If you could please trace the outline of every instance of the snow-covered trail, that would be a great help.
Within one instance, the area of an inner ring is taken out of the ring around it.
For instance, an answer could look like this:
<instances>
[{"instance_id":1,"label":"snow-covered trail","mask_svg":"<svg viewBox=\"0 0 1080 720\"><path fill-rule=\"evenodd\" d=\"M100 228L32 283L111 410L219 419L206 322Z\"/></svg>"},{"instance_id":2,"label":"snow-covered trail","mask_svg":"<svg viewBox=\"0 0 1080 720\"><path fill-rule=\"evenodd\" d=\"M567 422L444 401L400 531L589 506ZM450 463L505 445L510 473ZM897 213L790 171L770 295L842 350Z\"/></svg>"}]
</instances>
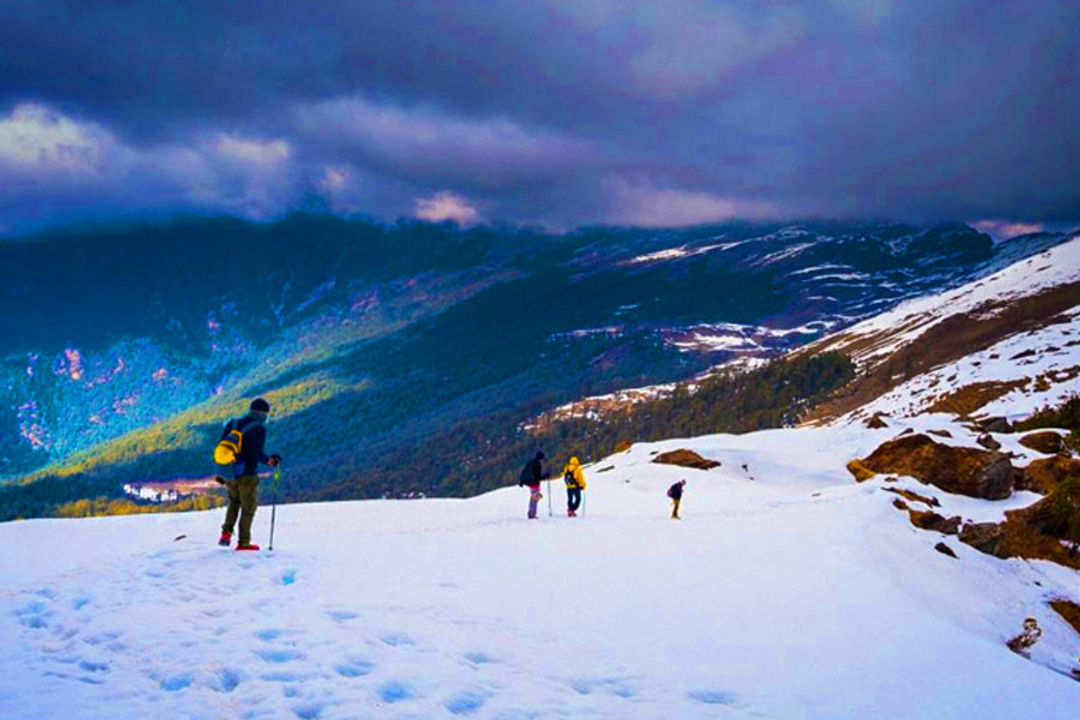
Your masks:
<instances>
[{"instance_id":1,"label":"snow-covered trail","mask_svg":"<svg viewBox=\"0 0 1080 720\"><path fill-rule=\"evenodd\" d=\"M586 518L558 516L527 522L525 492L514 487L469 500L380 501L280 506L274 553L240 554L214 546L221 513L9 523L0 528L0 718L438 718L719 718L1074 717L1080 685L1046 667L1080 651L1080 639L1045 606L1045 600L1076 586L1076 574L1042 563L994 560L950 540L959 561L932 551L940 536L911 528L877 484L853 485L839 461L864 450L866 430L833 428L724 436L642 445L591 468ZM652 452L688 446L725 463L708 473L650 464ZM1003 643L1030 613L1048 633L1029 662L1005 650ZM689 478L682 522L670 521L663 489L679 477ZM256 520L256 540L266 541L269 507Z\"/></svg>"}]
</instances>

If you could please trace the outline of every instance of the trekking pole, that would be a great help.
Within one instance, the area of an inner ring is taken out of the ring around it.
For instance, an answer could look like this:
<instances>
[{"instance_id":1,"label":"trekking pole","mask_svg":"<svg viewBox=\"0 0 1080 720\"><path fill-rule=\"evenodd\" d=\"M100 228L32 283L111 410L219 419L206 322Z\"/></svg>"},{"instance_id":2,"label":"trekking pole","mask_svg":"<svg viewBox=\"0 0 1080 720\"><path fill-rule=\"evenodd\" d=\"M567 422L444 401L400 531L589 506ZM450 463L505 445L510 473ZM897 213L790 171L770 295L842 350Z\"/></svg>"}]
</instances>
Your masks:
<instances>
[{"instance_id":1,"label":"trekking pole","mask_svg":"<svg viewBox=\"0 0 1080 720\"><path fill-rule=\"evenodd\" d=\"M547 488L548 492L547 495L548 499L549 517L553 516L552 504L551 493L550 486L551 488L551 482L550 477L547 481Z\"/></svg>"},{"instance_id":2,"label":"trekking pole","mask_svg":"<svg viewBox=\"0 0 1080 720\"><path fill-rule=\"evenodd\" d=\"M582 517L585 517L586 513L587 503L587 492L582 488Z\"/></svg>"},{"instance_id":3,"label":"trekking pole","mask_svg":"<svg viewBox=\"0 0 1080 720\"><path fill-rule=\"evenodd\" d=\"M276 465L274 469L273 482L273 498L271 518L271 522L268 551L273 551L273 540L276 516L276 503L278 492L279 469L279 465Z\"/></svg>"}]
</instances>

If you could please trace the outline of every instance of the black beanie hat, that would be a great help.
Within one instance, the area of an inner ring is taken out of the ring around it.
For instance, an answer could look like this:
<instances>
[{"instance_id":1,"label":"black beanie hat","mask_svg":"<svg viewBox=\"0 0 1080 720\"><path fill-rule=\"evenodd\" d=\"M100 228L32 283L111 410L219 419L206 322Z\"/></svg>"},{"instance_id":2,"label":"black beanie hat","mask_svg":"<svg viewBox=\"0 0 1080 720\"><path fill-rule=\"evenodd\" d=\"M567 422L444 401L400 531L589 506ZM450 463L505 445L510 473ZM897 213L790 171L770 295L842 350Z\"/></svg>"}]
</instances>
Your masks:
<instances>
[{"instance_id":1,"label":"black beanie hat","mask_svg":"<svg viewBox=\"0 0 1080 720\"><path fill-rule=\"evenodd\" d=\"M539 450L536 454L536 459L540 459L541 460L545 458L545 456L543 452Z\"/></svg>"},{"instance_id":2,"label":"black beanie hat","mask_svg":"<svg viewBox=\"0 0 1080 720\"><path fill-rule=\"evenodd\" d=\"M264 398L257 398L251 402L250 410L263 413L270 413L270 405Z\"/></svg>"}]
</instances>

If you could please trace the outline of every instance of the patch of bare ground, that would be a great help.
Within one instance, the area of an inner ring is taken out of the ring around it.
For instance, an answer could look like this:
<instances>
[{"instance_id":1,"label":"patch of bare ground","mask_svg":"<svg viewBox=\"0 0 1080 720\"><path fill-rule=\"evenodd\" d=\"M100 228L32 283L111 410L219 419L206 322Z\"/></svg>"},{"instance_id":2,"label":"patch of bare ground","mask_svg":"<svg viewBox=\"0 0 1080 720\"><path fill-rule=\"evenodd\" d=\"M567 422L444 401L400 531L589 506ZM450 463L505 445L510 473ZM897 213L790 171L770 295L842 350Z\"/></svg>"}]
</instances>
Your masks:
<instances>
[{"instance_id":1,"label":"patch of bare ground","mask_svg":"<svg viewBox=\"0 0 1080 720\"><path fill-rule=\"evenodd\" d=\"M970 415L983 407L987 404L1004 396L1014 390L1024 388L1030 380L1024 379L1007 382L993 381L975 383L965 386L939 397L932 406L928 407L928 412L935 413L950 413L958 415Z\"/></svg>"},{"instance_id":2,"label":"patch of bare ground","mask_svg":"<svg viewBox=\"0 0 1080 720\"><path fill-rule=\"evenodd\" d=\"M1043 494L1048 494L1058 485L1071 477L1080 477L1080 460L1062 455L1056 455L1051 457L1036 459L1023 469L1021 477L1016 483L1016 488L1020 490L1029 490Z\"/></svg>"},{"instance_id":3,"label":"patch of bare ground","mask_svg":"<svg viewBox=\"0 0 1080 720\"><path fill-rule=\"evenodd\" d=\"M1030 433L1020 438L1019 443L1026 448L1031 449L1044 454L1055 454L1061 451L1064 447L1062 436L1058 432L1048 430Z\"/></svg>"},{"instance_id":4,"label":"patch of bare ground","mask_svg":"<svg viewBox=\"0 0 1080 720\"><path fill-rule=\"evenodd\" d=\"M899 495L909 501L922 503L928 507L939 507L940 503L937 498L930 496L925 496L906 489L898 488L882 488L887 492L893 493Z\"/></svg>"},{"instance_id":5,"label":"patch of bare ground","mask_svg":"<svg viewBox=\"0 0 1080 720\"><path fill-rule=\"evenodd\" d=\"M674 465L684 467L696 469L706 470L721 466L721 463L716 461L707 459L693 451L685 449L679 449L672 451L663 453L657 456L653 461L653 463Z\"/></svg>"},{"instance_id":6,"label":"patch of bare ground","mask_svg":"<svg viewBox=\"0 0 1080 720\"><path fill-rule=\"evenodd\" d=\"M942 365L983 350L1009 336L1071 321L1064 313L1080 304L1080 281L1046 289L1026 297L1004 301L990 301L970 313L955 314L933 325L915 339L883 358L864 362L860 373L831 399L815 408L803 421L809 422L841 416L871 402L907 380ZM812 344L798 353L814 354L827 350L838 350L858 359L894 341L926 320L920 316L910 316L893 328L864 336L842 333L819 344Z\"/></svg>"},{"instance_id":7,"label":"patch of bare ground","mask_svg":"<svg viewBox=\"0 0 1080 720\"><path fill-rule=\"evenodd\" d=\"M1049 603L1052 608L1080 635L1080 605L1070 600L1064 599L1056 599Z\"/></svg>"}]
</instances>

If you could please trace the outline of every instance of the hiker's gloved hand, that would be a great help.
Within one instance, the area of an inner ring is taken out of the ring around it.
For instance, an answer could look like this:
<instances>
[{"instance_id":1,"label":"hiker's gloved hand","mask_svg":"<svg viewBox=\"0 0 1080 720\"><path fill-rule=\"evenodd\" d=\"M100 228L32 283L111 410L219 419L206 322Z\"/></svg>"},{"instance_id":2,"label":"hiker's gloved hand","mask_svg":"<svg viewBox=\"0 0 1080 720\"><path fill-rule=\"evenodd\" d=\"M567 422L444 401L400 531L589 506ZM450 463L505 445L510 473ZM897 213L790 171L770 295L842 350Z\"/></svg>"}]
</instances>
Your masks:
<instances>
[{"instance_id":1,"label":"hiker's gloved hand","mask_svg":"<svg viewBox=\"0 0 1080 720\"><path fill-rule=\"evenodd\" d=\"M282 461L281 455L276 454L272 454L269 459L267 464L272 467L278 466Z\"/></svg>"}]
</instances>

